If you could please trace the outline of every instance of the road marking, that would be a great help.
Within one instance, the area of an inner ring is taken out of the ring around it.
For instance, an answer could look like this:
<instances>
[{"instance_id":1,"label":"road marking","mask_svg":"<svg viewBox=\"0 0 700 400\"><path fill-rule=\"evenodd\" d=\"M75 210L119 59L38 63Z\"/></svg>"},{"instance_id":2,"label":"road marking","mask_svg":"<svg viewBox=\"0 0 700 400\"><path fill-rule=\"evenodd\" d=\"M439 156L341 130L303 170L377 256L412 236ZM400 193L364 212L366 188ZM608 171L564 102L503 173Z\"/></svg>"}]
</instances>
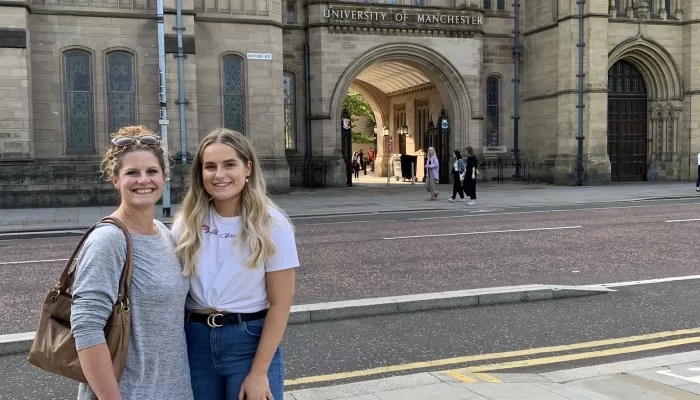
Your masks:
<instances>
[{"instance_id":1,"label":"road marking","mask_svg":"<svg viewBox=\"0 0 700 400\"><path fill-rule=\"evenodd\" d=\"M479 382L475 379L463 374L456 372L447 372L447 374L461 381L461 382L472 383L476 383Z\"/></svg>"},{"instance_id":2,"label":"road marking","mask_svg":"<svg viewBox=\"0 0 700 400\"><path fill-rule=\"evenodd\" d=\"M569 229L573 229L582 228L582 226L567 226L563 227L553 227L535 228L521 229L505 230L483 231L473 232L451 233L444 234L426 235L395 237L383 238L383 240L412 239L413 238L442 237L451 236L476 235L483 234L508 233L538 231L560 230Z\"/></svg>"},{"instance_id":3,"label":"road marking","mask_svg":"<svg viewBox=\"0 0 700 400\"><path fill-rule=\"evenodd\" d=\"M688 276L684 276L663 278L644 280L624 282L619 282L595 285L609 288L616 287L622 287L640 285L660 283L669 282L700 279L700 275L692 275Z\"/></svg>"},{"instance_id":4,"label":"road marking","mask_svg":"<svg viewBox=\"0 0 700 400\"><path fill-rule=\"evenodd\" d=\"M638 352L660 349L685 345L689 344L700 343L700 337L697 336L693 337L679 339L632 346L596 351L532 359L493 364L482 365L461 369L457 369L456 372L465 371L473 373L484 371L493 371L536 366L541 365L558 363L610 356Z\"/></svg>"},{"instance_id":5,"label":"road marking","mask_svg":"<svg viewBox=\"0 0 700 400\"><path fill-rule=\"evenodd\" d=\"M650 340L674 336L700 334L700 328L669 331L611 339L606 339L595 341L571 344L496 353L467 356L402 364L338 373L285 380L285 385L293 385L324 382L405 371L439 367L476 361L490 360L533 355L537 354L557 352L613 345L632 342ZM700 336L696 339L700 342Z\"/></svg>"},{"instance_id":6,"label":"road marking","mask_svg":"<svg viewBox=\"0 0 700 400\"><path fill-rule=\"evenodd\" d=\"M672 220L668 220L664 222L668 223L685 222L700 221L700 219L696 218L697 219L690 219Z\"/></svg>"},{"instance_id":7,"label":"road marking","mask_svg":"<svg viewBox=\"0 0 700 400\"><path fill-rule=\"evenodd\" d=\"M51 260L38 260L18 261L4 262L0 262L0 265L13 265L24 264L39 263L60 262L65 262L69 260L70 259L53 259Z\"/></svg>"},{"instance_id":8,"label":"road marking","mask_svg":"<svg viewBox=\"0 0 700 400\"><path fill-rule=\"evenodd\" d=\"M473 373L474 376L483 381L490 383L500 383L502 382L498 379L492 376L485 373Z\"/></svg>"},{"instance_id":9,"label":"road marking","mask_svg":"<svg viewBox=\"0 0 700 400\"><path fill-rule=\"evenodd\" d=\"M680 379L686 380L691 382L700 384L700 376L696 376L688 377L676 374L671 371L667 370L663 370L661 371L657 371L657 373L668 376L673 377ZM694 367L690 368L687 368L688 371L696 372L700 371L700 368Z\"/></svg>"}]
</instances>

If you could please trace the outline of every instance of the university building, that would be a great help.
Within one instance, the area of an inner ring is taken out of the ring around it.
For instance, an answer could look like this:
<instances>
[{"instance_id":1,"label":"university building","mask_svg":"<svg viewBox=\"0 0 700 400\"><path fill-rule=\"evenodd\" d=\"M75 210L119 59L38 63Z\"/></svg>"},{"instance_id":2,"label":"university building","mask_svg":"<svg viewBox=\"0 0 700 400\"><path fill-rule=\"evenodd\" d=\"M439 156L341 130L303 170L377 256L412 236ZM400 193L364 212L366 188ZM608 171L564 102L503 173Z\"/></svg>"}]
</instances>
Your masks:
<instances>
[{"instance_id":1,"label":"university building","mask_svg":"<svg viewBox=\"0 0 700 400\"><path fill-rule=\"evenodd\" d=\"M178 202L188 161L202 136L221 125L244 133L255 145L272 192L284 192L301 183L305 164L327 167L326 184L342 186L345 182L341 137L343 102L346 93L359 92L373 107L377 124L377 175L385 174L390 152L418 156L417 175L422 178L422 159L428 146L436 146L448 170L450 152L472 146L481 160L512 159L514 146L513 0L370 0L349 1L281 0L164 0L168 141L173 160L172 199ZM159 84L156 0L0 0L0 207L112 203L114 190L99 175L99 160L112 132L126 124L142 124L159 131ZM700 143L700 0L586 0L584 12L583 184L594 185L620 181L665 180L694 180ZM551 167L532 170L538 179L558 184L575 183L577 161L579 9L576 0L520 0L519 158ZM176 13L180 6L182 27L178 29ZM183 34L180 57L177 30Z\"/></svg>"}]
</instances>

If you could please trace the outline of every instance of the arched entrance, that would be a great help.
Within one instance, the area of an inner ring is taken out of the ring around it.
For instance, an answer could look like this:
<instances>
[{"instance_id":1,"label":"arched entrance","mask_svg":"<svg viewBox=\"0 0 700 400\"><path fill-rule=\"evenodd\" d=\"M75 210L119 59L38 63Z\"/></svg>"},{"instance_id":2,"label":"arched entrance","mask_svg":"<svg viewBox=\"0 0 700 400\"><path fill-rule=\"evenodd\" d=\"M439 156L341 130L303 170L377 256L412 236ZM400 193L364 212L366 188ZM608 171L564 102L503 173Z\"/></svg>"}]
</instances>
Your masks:
<instances>
[{"instance_id":1,"label":"arched entrance","mask_svg":"<svg viewBox=\"0 0 700 400\"><path fill-rule=\"evenodd\" d=\"M647 163L647 106L648 102L646 84L639 71L631 64L624 60L619 60L608 70L608 127L607 131L608 153L611 165L611 181L637 181L646 179Z\"/></svg>"},{"instance_id":2,"label":"arched entrance","mask_svg":"<svg viewBox=\"0 0 700 400\"><path fill-rule=\"evenodd\" d=\"M466 85L460 72L441 54L425 46L406 43L393 43L374 47L360 55L348 65L338 80L331 97L329 113L336 131L340 132L340 117L343 107L343 98L351 86L370 102L377 116L381 116L383 124L377 126L377 160L381 166L378 170L384 177L389 161L389 153L410 155L418 157L416 164L416 177L420 178L423 174L424 140L428 133L430 119L437 121L443 109L445 116L444 131L448 131L444 147L450 151L443 151L441 162L445 164L441 171L449 172L448 161L452 150L465 148L469 142L469 121L472 105Z\"/></svg>"}]
</instances>

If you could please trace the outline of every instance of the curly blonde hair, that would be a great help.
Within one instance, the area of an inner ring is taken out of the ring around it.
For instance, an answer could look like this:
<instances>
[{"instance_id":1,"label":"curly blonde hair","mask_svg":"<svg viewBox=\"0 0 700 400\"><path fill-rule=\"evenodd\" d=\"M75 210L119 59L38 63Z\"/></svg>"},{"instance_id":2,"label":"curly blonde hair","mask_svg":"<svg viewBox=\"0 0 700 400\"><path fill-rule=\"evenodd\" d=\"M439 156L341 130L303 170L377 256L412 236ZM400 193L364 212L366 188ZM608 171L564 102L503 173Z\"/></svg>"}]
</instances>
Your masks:
<instances>
[{"instance_id":1,"label":"curly blonde hair","mask_svg":"<svg viewBox=\"0 0 700 400\"><path fill-rule=\"evenodd\" d=\"M116 146L110 142L106 149L101 165L101 170L103 178L108 182L112 176L118 176L122 165L123 155L136 151L147 151L153 154L158 160L164 176L170 172L166 170L166 161L167 153L162 145L148 145L135 141L131 144L127 146ZM127 126L120 129L115 133L111 135L111 139L122 137L138 137L148 135L156 135L153 131L142 125L137 126Z\"/></svg>"},{"instance_id":2,"label":"curly blonde hair","mask_svg":"<svg viewBox=\"0 0 700 400\"><path fill-rule=\"evenodd\" d=\"M277 207L267 195L266 184L259 160L249 140L241 134L227 129L220 128L213 131L203 139L191 165L189 187L177 219L181 217L182 233L177 243L177 251L183 263L183 275L189 277L196 274L196 264L202 251L202 224L209 210L211 196L205 190L202 176L203 164L202 156L205 148L214 143L224 144L233 148L246 165L250 161L252 165L251 174L242 191L239 211L243 225L238 239L252 252L246 263L249 268L258 268L275 253L276 247L270 235L272 220L268 207L278 210L286 218L284 212Z\"/></svg>"}]
</instances>

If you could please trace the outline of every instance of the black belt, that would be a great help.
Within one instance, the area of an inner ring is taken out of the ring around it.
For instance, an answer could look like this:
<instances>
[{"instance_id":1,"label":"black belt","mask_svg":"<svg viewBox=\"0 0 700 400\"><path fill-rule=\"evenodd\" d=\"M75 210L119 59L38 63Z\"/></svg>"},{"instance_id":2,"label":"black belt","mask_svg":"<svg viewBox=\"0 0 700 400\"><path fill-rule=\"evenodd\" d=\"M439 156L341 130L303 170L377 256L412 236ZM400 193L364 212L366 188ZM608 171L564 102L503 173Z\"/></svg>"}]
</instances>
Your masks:
<instances>
[{"instance_id":1,"label":"black belt","mask_svg":"<svg viewBox=\"0 0 700 400\"><path fill-rule=\"evenodd\" d=\"M266 317L268 310L266 309L253 313L219 313L203 314L190 311L185 311L185 323L189 322L206 324L210 327L215 328L226 325L235 324L262 319Z\"/></svg>"}]
</instances>

